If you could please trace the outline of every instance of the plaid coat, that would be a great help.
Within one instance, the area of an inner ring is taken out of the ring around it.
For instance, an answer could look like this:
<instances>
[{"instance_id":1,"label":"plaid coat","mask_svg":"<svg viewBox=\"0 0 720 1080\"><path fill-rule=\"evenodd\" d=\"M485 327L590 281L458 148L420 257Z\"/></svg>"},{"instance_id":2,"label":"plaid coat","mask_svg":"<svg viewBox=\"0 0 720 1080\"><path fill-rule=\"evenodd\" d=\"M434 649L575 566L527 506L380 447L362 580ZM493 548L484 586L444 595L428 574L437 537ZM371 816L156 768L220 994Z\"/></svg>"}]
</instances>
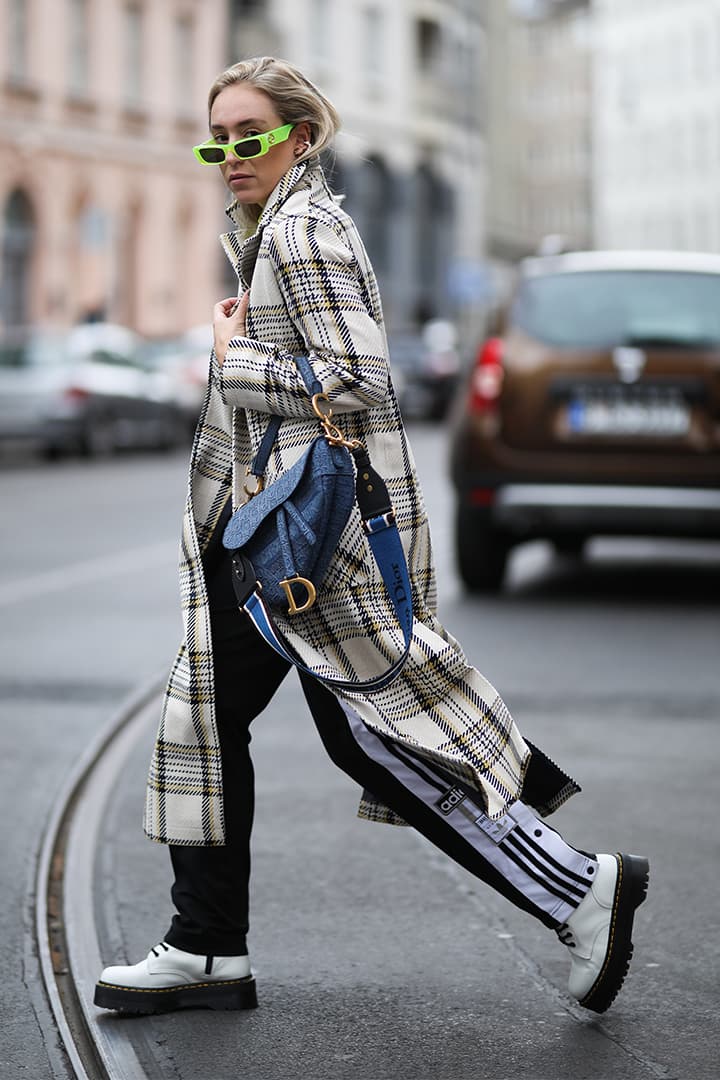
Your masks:
<instances>
[{"instance_id":1,"label":"plaid coat","mask_svg":"<svg viewBox=\"0 0 720 1080\"><path fill-rule=\"evenodd\" d=\"M355 226L328 190L319 164L292 165L268 200L254 235L244 240L234 231L220 238L237 271L241 289L250 288L246 338L232 339L221 367L212 355L209 385L192 452L180 558L180 588L185 637L170 674L147 789L145 831L155 841L215 846L224 843L221 761L214 714L212 643L202 559L230 492L235 507L242 502L245 473L273 413L284 417L265 476L268 483L294 462L320 430L292 355L306 354L333 407L334 419L347 437L361 439L389 489L410 571L415 621L411 654L400 678L379 693L341 695L367 724L432 760L480 792L490 816L498 816L521 792L530 752L497 692L467 661L461 648L436 619L434 575L426 511L389 375L387 346L376 280ZM306 663L318 671L365 679L385 668L402 647L402 640L355 509L344 531L314 608L279 623ZM541 812L549 812L578 788L560 770L535 802ZM402 823L366 793L358 811L365 819Z\"/></svg>"}]
</instances>

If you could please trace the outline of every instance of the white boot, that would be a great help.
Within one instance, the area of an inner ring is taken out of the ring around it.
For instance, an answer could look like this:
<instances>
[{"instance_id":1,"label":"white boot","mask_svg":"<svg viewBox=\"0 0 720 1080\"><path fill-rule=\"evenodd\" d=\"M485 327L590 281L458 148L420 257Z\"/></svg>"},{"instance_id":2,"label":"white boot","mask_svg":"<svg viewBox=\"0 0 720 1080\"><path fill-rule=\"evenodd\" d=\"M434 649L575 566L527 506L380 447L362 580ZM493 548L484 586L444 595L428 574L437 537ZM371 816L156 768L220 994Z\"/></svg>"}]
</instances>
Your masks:
<instances>
[{"instance_id":1,"label":"white boot","mask_svg":"<svg viewBox=\"0 0 720 1080\"><path fill-rule=\"evenodd\" d=\"M638 856L621 854L613 855L599 854L597 877L571 917L557 931L559 938L572 952L568 992L585 1007L601 1013L608 1008L623 984L632 954L632 927L635 910L644 901L647 891L649 865L647 860Z\"/></svg>"},{"instance_id":2,"label":"white boot","mask_svg":"<svg viewBox=\"0 0 720 1080\"><path fill-rule=\"evenodd\" d=\"M163 942L150 950L146 959L134 965L108 967L103 970L95 990L94 1003L100 1007L135 1013L165 1012L184 1007L203 1007L213 1009L245 1009L257 1006L256 990L248 956L230 956L226 957L197 955L180 950Z\"/></svg>"}]
</instances>

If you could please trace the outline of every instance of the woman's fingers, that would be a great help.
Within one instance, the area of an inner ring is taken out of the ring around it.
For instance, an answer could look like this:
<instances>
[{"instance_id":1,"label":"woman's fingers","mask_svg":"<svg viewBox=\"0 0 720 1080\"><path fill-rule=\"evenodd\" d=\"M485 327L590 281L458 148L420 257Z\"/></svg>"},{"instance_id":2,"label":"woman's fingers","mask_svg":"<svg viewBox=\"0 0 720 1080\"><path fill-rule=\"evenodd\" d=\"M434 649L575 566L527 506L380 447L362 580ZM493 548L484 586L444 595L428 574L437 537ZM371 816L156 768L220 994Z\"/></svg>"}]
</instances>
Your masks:
<instances>
[{"instance_id":1,"label":"woman's fingers","mask_svg":"<svg viewBox=\"0 0 720 1080\"><path fill-rule=\"evenodd\" d=\"M238 304L238 297L231 297L221 300L215 304L213 310L213 321L220 321L229 317Z\"/></svg>"},{"instance_id":2,"label":"woman's fingers","mask_svg":"<svg viewBox=\"0 0 720 1080\"><path fill-rule=\"evenodd\" d=\"M245 321L249 300L249 290L240 297L230 297L219 301L213 308L213 322L216 354L220 363L222 364L229 341L234 337L244 337L246 333Z\"/></svg>"}]
</instances>

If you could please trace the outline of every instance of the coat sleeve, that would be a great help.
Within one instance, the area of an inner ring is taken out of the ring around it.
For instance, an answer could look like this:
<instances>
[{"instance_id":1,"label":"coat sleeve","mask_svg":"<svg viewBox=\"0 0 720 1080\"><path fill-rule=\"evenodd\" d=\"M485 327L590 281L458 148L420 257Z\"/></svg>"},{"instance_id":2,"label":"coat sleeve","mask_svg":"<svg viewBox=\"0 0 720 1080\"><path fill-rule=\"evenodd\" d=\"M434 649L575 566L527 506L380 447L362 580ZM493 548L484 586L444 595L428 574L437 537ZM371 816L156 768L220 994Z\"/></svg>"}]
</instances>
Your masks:
<instances>
[{"instance_id":1,"label":"coat sleeve","mask_svg":"<svg viewBox=\"0 0 720 1080\"><path fill-rule=\"evenodd\" d=\"M389 376L384 331L372 315L362 274L352 251L330 225L310 217L290 217L274 230L268 246L268 255L289 315L303 340L309 360L336 414L366 409L382 402L387 397ZM224 403L287 417L305 417L314 415L307 392L291 354L273 343L245 338L232 338L221 366L213 356L212 373Z\"/></svg>"}]
</instances>

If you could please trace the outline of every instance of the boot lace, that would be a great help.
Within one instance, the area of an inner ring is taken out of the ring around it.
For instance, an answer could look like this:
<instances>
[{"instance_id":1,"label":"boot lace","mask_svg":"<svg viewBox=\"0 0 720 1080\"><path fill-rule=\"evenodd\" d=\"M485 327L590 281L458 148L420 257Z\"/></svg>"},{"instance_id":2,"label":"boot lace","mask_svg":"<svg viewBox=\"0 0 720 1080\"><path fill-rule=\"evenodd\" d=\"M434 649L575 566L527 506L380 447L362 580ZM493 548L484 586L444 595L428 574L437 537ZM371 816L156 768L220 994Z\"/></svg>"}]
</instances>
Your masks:
<instances>
[{"instance_id":1,"label":"boot lace","mask_svg":"<svg viewBox=\"0 0 720 1080\"><path fill-rule=\"evenodd\" d=\"M165 942L161 942L155 947L151 948L151 951L156 958L159 954L155 949L162 949L167 952L169 948Z\"/></svg>"},{"instance_id":2,"label":"boot lace","mask_svg":"<svg viewBox=\"0 0 720 1080\"><path fill-rule=\"evenodd\" d=\"M576 948L576 942L573 933L566 923L558 927L556 931L558 937L562 944L563 944L569 948Z\"/></svg>"}]
</instances>

